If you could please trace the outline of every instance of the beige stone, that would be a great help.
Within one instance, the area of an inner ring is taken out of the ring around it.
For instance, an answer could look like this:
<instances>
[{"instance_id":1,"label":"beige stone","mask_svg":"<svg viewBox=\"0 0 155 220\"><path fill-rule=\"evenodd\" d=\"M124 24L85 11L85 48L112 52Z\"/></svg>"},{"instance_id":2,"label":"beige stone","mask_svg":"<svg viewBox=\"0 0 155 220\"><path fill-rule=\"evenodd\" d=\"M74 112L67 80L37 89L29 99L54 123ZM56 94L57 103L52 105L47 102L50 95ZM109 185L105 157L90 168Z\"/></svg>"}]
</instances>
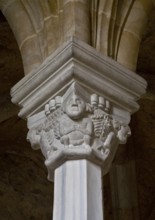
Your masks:
<instances>
[{"instance_id":1,"label":"beige stone","mask_svg":"<svg viewBox=\"0 0 155 220\"><path fill-rule=\"evenodd\" d=\"M22 56L23 61L23 65L26 73L28 73L35 69L42 63L43 59L41 55L41 48L39 48L38 36L35 35L35 36L29 39L26 40L28 41L25 41L21 48L20 48ZM32 52L33 50L33 54Z\"/></svg>"},{"instance_id":2,"label":"beige stone","mask_svg":"<svg viewBox=\"0 0 155 220\"><path fill-rule=\"evenodd\" d=\"M146 25L148 14L153 6L151 1L138 0L134 2L134 3L127 19L126 23L122 32L122 36L121 36L118 50L117 61L132 70L135 71L136 67L137 59L139 48L140 43L144 29Z\"/></svg>"},{"instance_id":3,"label":"beige stone","mask_svg":"<svg viewBox=\"0 0 155 220\"><path fill-rule=\"evenodd\" d=\"M46 40L44 39L45 42L47 46L47 57L54 51L57 49L60 43L61 41L62 43L63 35L59 21L59 18L57 17L50 17L50 18L44 21L45 29ZM55 31L56 30L58 31Z\"/></svg>"},{"instance_id":4,"label":"beige stone","mask_svg":"<svg viewBox=\"0 0 155 220\"><path fill-rule=\"evenodd\" d=\"M3 9L2 8L3 12L7 18L8 21L16 37L17 42L19 46L19 48L23 40L28 37L34 34L35 34L32 23L27 14L23 6L19 0L18 1L14 1L5 8L5 10Z\"/></svg>"},{"instance_id":5,"label":"beige stone","mask_svg":"<svg viewBox=\"0 0 155 220\"><path fill-rule=\"evenodd\" d=\"M69 37L74 36L96 48L97 50L106 55L111 57L130 69L135 70L139 45L141 37L150 11L153 6L153 2L150 0L147 1L143 0L136 0L135 2L129 1L117 2L113 0L107 1L99 1L99 5L96 1L91 2L86 0L46 1L32 1L10 0L6 5L6 1L0 0L0 7L7 18L16 37L19 46L22 47L25 41L36 34L38 39L38 49L35 45L35 49L34 53L40 53L40 56L43 62L48 55L54 52L56 48L60 46ZM30 73L34 67L23 60L29 67L24 66L25 74ZM26 55L30 49L28 45L22 52L23 59L25 59ZM133 54L130 49L126 50L126 54L124 57L124 48L126 47L130 48L131 44L136 52ZM132 33L134 34L126 39L126 32ZM39 66L40 62L34 60L35 66ZM137 39L133 36L136 35Z\"/></svg>"},{"instance_id":6,"label":"beige stone","mask_svg":"<svg viewBox=\"0 0 155 220\"><path fill-rule=\"evenodd\" d=\"M64 4L64 19L63 23L64 29L64 39L66 40L68 37L75 36L81 40L89 44L90 44L90 17L89 10L90 6L88 5L91 3L87 0L85 2L75 1L76 2L71 1L71 2L69 1Z\"/></svg>"},{"instance_id":7,"label":"beige stone","mask_svg":"<svg viewBox=\"0 0 155 220\"><path fill-rule=\"evenodd\" d=\"M111 1L100 1L99 7L96 13L97 18L96 39L96 44L95 46L97 50L106 55L108 55L108 44L110 39L108 39L109 31L110 27L110 23L111 17L113 0L109 0Z\"/></svg>"},{"instance_id":8,"label":"beige stone","mask_svg":"<svg viewBox=\"0 0 155 220\"><path fill-rule=\"evenodd\" d=\"M132 70L134 71L136 67L137 61L137 57L139 48L140 40L134 33L126 31L124 31L121 41L121 43L118 52L117 61L122 64L122 65L127 67L127 68ZM130 43L132 42L132 48L130 44Z\"/></svg>"}]
</instances>

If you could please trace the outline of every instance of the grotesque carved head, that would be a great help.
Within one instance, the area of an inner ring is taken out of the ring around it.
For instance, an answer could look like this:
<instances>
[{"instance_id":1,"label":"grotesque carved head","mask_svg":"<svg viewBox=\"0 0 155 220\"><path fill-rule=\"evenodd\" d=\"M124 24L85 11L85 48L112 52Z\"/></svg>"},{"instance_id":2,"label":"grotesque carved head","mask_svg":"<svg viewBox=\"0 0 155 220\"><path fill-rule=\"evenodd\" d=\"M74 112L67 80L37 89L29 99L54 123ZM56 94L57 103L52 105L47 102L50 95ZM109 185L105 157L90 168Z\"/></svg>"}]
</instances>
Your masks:
<instances>
[{"instance_id":1,"label":"grotesque carved head","mask_svg":"<svg viewBox=\"0 0 155 220\"><path fill-rule=\"evenodd\" d=\"M79 96L73 92L68 98L66 102L64 108L65 106L65 112L70 118L75 119L80 119L78 118L82 117L83 113L85 112L86 106L86 105L83 99Z\"/></svg>"},{"instance_id":2,"label":"grotesque carved head","mask_svg":"<svg viewBox=\"0 0 155 220\"><path fill-rule=\"evenodd\" d=\"M63 109L66 114L72 119L78 119L82 117L84 112L86 111L87 102L89 102L90 96L88 92L82 87L77 83L75 81L68 89L64 95L63 96Z\"/></svg>"}]
</instances>

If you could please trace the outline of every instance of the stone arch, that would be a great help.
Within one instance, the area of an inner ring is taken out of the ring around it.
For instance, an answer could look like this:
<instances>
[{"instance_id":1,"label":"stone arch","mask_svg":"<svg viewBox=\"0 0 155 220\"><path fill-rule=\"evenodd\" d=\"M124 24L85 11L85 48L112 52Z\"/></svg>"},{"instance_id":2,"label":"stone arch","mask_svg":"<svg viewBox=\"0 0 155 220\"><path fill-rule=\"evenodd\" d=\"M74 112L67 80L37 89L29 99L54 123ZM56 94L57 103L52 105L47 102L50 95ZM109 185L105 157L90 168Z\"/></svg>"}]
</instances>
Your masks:
<instances>
[{"instance_id":1,"label":"stone arch","mask_svg":"<svg viewBox=\"0 0 155 220\"><path fill-rule=\"evenodd\" d=\"M74 10L74 5L70 5L70 1L62 3L62 1L58 0L46 1L12 0L6 1L0 0L0 7L10 26L13 31L18 43L22 56L25 73L26 74L30 72L36 68L54 51L65 41L68 37L77 35L82 41L89 42L88 36L87 25L89 21L87 17L87 4L89 4L89 0L83 3L81 0L80 4L76 3L77 9L79 9L83 16L80 18L81 14L76 18ZM78 28L74 28L74 22L78 19L80 19L81 27L83 23L83 27L84 31L79 31ZM81 21L81 19L85 19L86 23ZM84 18L86 14L86 19ZM83 9L81 6L82 3Z\"/></svg>"},{"instance_id":2,"label":"stone arch","mask_svg":"<svg viewBox=\"0 0 155 220\"><path fill-rule=\"evenodd\" d=\"M149 15L154 6L154 5L153 1L147 1L136 0L133 4L132 9L128 17L121 36L119 45L119 49L117 55L117 61L119 62L128 68L134 71L136 70L138 54L139 52L139 48L142 38L147 22Z\"/></svg>"},{"instance_id":3,"label":"stone arch","mask_svg":"<svg viewBox=\"0 0 155 220\"><path fill-rule=\"evenodd\" d=\"M103 54L111 57L129 69L135 71L139 47L144 28L146 24L149 13L153 7L154 3L152 0L128 0L130 1L112 0L108 1L104 0L97 0L93 1L83 0L73 1L69 0L63 2L59 0L50 1L8 0L9 1L0 0L0 7L14 33L21 52L25 74L35 70L45 59L69 37L74 36L94 47ZM77 11L75 14L75 6Z\"/></svg>"}]
</instances>

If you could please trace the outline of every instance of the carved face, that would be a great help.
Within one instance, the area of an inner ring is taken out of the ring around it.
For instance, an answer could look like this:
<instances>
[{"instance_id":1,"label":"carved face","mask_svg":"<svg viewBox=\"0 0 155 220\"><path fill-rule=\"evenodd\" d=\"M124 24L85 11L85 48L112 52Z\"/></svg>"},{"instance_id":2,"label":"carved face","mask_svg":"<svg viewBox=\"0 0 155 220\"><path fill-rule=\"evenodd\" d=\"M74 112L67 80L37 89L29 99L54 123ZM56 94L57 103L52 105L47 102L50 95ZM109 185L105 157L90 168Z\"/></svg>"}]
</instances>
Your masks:
<instances>
[{"instance_id":1,"label":"carved face","mask_svg":"<svg viewBox=\"0 0 155 220\"><path fill-rule=\"evenodd\" d=\"M86 106L84 100L80 98L80 97L75 94L73 94L67 101L66 106L66 110L65 108L66 113L70 118L77 119L81 117L84 112L86 108Z\"/></svg>"}]
</instances>

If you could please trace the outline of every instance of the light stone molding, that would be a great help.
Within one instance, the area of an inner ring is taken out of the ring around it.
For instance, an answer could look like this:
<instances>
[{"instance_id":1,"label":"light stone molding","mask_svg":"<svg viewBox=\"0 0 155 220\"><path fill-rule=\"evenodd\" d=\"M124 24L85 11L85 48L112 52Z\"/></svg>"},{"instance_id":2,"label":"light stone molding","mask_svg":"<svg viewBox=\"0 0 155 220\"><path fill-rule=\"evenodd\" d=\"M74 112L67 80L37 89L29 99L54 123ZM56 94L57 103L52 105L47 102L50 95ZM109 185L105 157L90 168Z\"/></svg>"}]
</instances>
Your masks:
<instances>
[{"instance_id":1,"label":"light stone molding","mask_svg":"<svg viewBox=\"0 0 155 220\"><path fill-rule=\"evenodd\" d=\"M11 89L12 102L19 105L21 109L19 113L19 117L27 118L43 110L45 104L47 104L50 100L56 96L61 96L66 89L75 81L83 86L93 94L94 93L104 97L115 105L113 109L116 112L121 116L121 115L126 113L124 120L130 121L130 115L138 110L139 106L136 101L145 93L146 81L135 73L126 69L114 60L99 53L93 48L85 43L80 41L75 38L69 38L68 41L59 48L36 70L27 75Z\"/></svg>"}]
</instances>

